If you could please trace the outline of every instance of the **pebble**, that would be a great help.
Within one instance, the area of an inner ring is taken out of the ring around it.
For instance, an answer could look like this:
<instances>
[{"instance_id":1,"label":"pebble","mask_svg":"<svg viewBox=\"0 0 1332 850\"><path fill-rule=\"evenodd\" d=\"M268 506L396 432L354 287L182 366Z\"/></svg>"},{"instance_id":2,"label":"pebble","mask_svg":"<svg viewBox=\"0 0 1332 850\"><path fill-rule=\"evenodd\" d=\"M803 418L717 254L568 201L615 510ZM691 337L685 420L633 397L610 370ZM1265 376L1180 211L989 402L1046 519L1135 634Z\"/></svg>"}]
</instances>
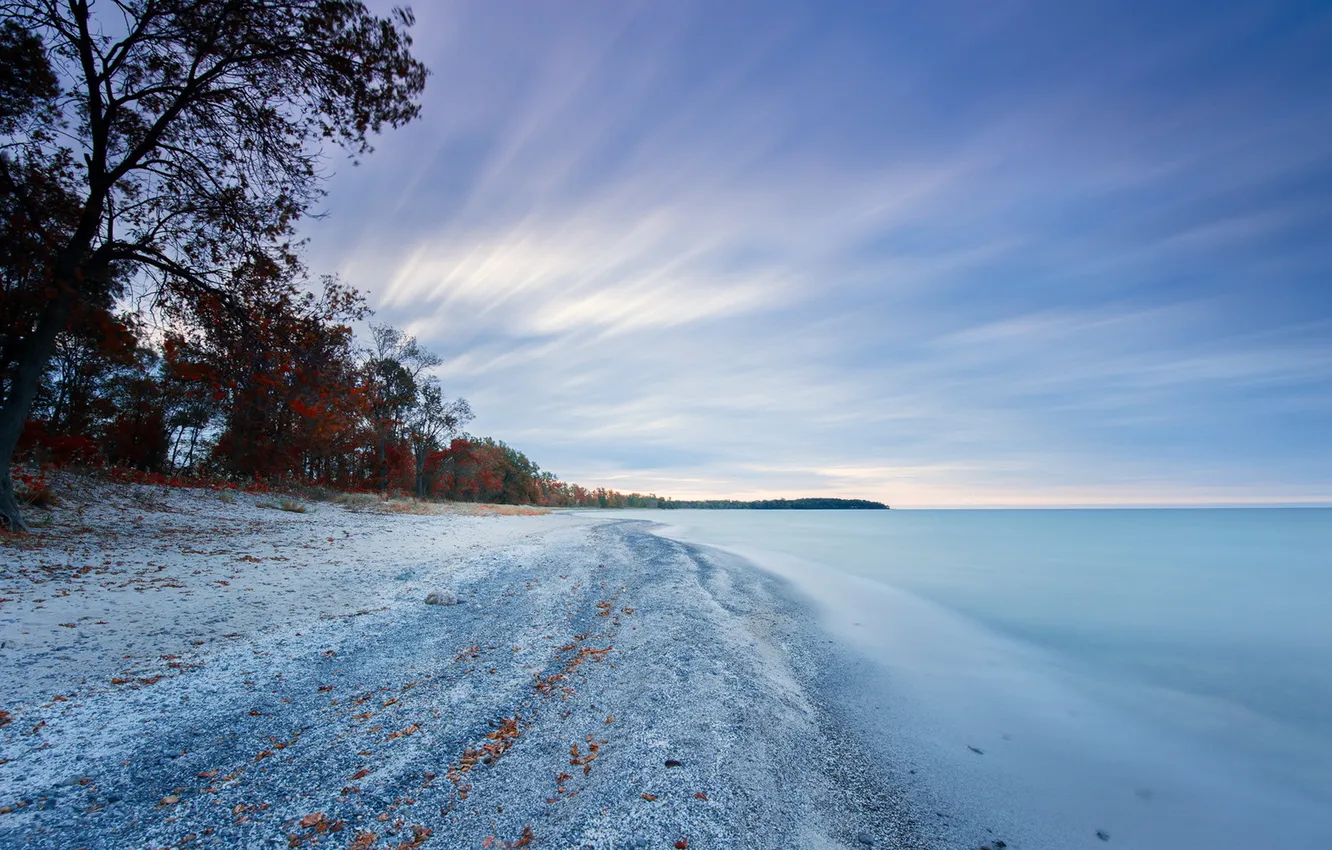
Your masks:
<instances>
[{"instance_id":1,"label":"pebble","mask_svg":"<svg viewBox=\"0 0 1332 850\"><path fill-rule=\"evenodd\" d=\"M868 846L873 846L875 839L867 833L861 832L856 835L857 841L861 844Z\"/></svg>"}]
</instances>

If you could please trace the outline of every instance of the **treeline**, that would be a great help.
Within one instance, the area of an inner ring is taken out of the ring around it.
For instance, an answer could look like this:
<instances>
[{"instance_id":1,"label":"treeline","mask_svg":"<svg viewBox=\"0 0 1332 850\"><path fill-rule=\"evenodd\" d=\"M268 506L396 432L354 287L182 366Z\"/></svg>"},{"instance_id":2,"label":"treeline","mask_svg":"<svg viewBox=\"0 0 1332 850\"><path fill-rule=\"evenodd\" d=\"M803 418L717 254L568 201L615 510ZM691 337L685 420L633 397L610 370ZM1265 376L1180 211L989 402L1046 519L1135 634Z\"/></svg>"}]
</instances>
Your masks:
<instances>
[{"instance_id":1,"label":"treeline","mask_svg":"<svg viewBox=\"0 0 1332 850\"><path fill-rule=\"evenodd\" d=\"M802 510L846 509L857 510L886 510L889 506L883 503L869 500L813 497L804 498L748 501L736 500L683 500L661 499L657 506L664 509L734 509L779 510L789 509Z\"/></svg>"},{"instance_id":2,"label":"treeline","mask_svg":"<svg viewBox=\"0 0 1332 850\"><path fill-rule=\"evenodd\" d=\"M340 490L397 493L455 501L590 507L649 507L658 499L567 484L503 441L463 433L473 414L465 399L446 397L438 379L427 372L442 362L412 337L388 325L371 325L370 340L359 345L346 322L365 315L358 294L330 282L318 298L288 286L255 286L250 291L248 322L233 325L220 316L193 333L158 327L150 331L132 316L99 312L58 336L55 355L43 375L19 444L19 459L35 465L121 468L217 481L316 484Z\"/></svg>"}]
</instances>

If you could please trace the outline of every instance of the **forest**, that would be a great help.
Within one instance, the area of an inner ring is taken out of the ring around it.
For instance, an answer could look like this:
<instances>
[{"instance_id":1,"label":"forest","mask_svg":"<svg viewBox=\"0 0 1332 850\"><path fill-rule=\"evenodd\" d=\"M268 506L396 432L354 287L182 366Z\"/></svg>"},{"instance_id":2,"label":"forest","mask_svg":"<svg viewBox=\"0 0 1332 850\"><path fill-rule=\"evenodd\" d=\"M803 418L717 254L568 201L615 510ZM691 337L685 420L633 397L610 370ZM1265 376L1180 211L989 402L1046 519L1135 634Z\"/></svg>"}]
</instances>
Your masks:
<instances>
[{"instance_id":1,"label":"forest","mask_svg":"<svg viewBox=\"0 0 1332 850\"><path fill-rule=\"evenodd\" d=\"M192 337L137 322L134 316L105 314L60 334L19 442L17 457L29 467L101 470L125 480L271 488L320 486L343 491L406 494L429 499L552 506L614 507L651 506L656 499L564 483L503 441L464 432L473 415L466 400L446 396L438 379L427 372L441 361L413 338L387 325L370 324L370 337L363 346L338 319L362 315L360 305L335 313L329 304L357 305L355 293L336 288L317 300L289 290L290 303L269 311L282 331L250 337L217 333ZM42 477L29 475L19 494L26 501L40 493Z\"/></svg>"}]
</instances>

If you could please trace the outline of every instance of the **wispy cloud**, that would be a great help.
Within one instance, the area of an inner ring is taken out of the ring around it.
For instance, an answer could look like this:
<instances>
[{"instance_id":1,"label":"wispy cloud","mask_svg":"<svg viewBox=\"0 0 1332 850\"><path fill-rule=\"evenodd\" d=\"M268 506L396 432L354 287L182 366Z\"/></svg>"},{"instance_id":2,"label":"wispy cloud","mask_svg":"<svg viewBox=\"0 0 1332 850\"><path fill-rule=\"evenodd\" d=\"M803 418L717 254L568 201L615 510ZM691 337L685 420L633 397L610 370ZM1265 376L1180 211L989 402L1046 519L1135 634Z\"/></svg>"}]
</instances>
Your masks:
<instances>
[{"instance_id":1,"label":"wispy cloud","mask_svg":"<svg viewBox=\"0 0 1332 850\"><path fill-rule=\"evenodd\" d=\"M424 122L388 138L367 165L338 176L329 217L312 228L315 259L368 290L382 318L406 326L447 358L440 374L479 410L478 430L505 438L573 481L682 495L862 494L904 504L1332 501L1332 251L1324 239L1332 216L1332 118L1317 108L1332 91L1332 68L1308 35L1332 28L1326 13L1294 26L1277 14L1231 11L1198 19L1143 6L1139 14L1023 2L887 9L681 4L514 10L461 1L422 8L420 40L436 71Z\"/></svg>"}]
</instances>

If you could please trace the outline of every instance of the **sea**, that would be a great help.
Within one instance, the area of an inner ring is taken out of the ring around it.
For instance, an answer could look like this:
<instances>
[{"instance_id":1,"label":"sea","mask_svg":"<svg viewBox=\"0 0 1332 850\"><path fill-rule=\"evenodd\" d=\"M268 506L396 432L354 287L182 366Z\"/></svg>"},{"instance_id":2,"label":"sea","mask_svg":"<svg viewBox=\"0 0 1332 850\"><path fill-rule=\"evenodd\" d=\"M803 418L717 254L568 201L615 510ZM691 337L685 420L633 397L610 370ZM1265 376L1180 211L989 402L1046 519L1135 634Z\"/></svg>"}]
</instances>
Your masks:
<instances>
[{"instance_id":1,"label":"sea","mask_svg":"<svg viewBox=\"0 0 1332 850\"><path fill-rule=\"evenodd\" d=\"M887 763L910 767L916 788L962 836L998 839L1015 848L1274 848L1332 847L1332 509L1243 509L775 511L639 510L616 512L627 518L654 521L665 536L728 550L785 579L856 659L855 686L839 692L840 709L857 718Z\"/></svg>"}]
</instances>

